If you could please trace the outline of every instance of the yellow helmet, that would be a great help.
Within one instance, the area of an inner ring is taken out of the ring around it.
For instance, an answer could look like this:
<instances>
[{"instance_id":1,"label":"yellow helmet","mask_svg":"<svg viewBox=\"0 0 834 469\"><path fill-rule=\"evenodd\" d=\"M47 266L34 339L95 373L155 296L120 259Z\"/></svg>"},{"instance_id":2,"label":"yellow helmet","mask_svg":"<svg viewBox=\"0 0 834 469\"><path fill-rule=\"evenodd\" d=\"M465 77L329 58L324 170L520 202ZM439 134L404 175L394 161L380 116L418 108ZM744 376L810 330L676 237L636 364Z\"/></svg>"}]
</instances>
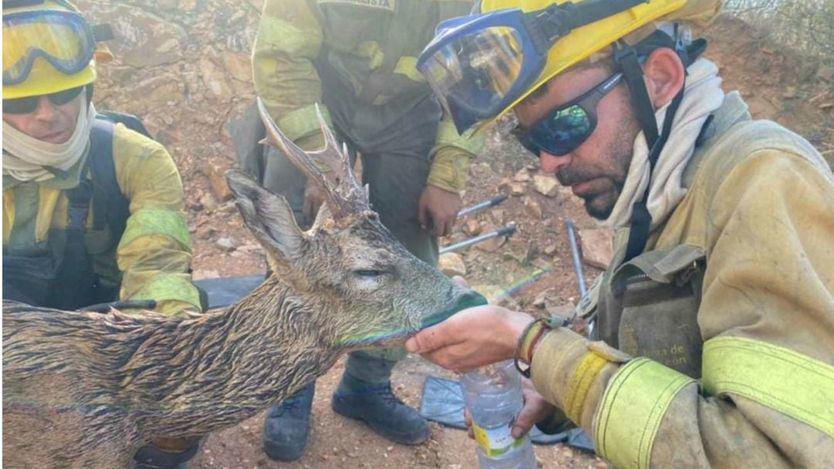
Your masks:
<instances>
[{"instance_id":1,"label":"yellow helmet","mask_svg":"<svg viewBox=\"0 0 834 469\"><path fill-rule=\"evenodd\" d=\"M72 4L64 0L46 0L42 1L24 0L3 0L3 99L12 99L49 94L89 84L96 79L94 55L96 51L96 43L92 29Z\"/></svg>"},{"instance_id":2,"label":"yellow helmet","mask_svg":"<svg viewBox=\"0 0 834 469\"><path fill-rule=\"evenodd\" d=\"M482 0L480 14L453 19L440 24L435 39L426 47L416 66L425 76L460 131L489 122L503 114L553 77L639 30L654 30L653 23L659 20L689 20L713 16L721 6L721 0L586 0L574 3L568 0Z\"/></svg>"},{"instance_id":3,"label":"yellow helmet","mask_svg":"<svg viewBox=\"0 0 834 469\"><path fill-rule=\"evenodd\" d=\"M498 114L501 115L513 107L542 85L560 73L592 56L596 53L646 25L679 9L686 4L686 0L654 0L637 5L630 9L574 30L566 36L558 40L549 50L544 68L535 82L519 97ZM483 0L481 8L483 13L510 8L519 8L525 12L541 10L553 4L563 4L569 0Z\"/></svg>"}]
</instances>

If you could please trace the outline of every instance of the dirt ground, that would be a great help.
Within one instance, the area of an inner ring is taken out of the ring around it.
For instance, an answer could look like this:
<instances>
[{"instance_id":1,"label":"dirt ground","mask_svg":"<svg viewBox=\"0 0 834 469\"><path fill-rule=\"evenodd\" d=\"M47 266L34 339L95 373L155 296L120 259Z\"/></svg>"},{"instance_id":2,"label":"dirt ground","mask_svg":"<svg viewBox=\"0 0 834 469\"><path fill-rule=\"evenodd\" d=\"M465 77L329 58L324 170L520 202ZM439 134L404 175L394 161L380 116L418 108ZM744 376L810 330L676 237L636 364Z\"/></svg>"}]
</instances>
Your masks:
<instances>
[{"instance_id":1,"label":"dirt ground","mask_svg":"<svg viewBox=\"0 0 834 469\"><path fill-rule=\"evenodd\" d=\"M221 175L235 162L226 124L249 104L254 96L247 62L260 7L260 0L233 3L216 0L166 0L103 2L80 0L81 7L98 19L112 23L120 40L111 46L117 59L101 68L95 96L98 107L140 114L158 140L165 144L180 168L186 190L189 225L194 244L194 274L197 279L262 273L266 267L260 248L242 226ZM564 311L578 300L578 284L572 268L564 221L570 217L580 229L595 229L595 222L586 216L579 201L562 188L543 195L534 188L538 162L526 156L517 144L492 139L473 165L465 206L505 192L513 194L503 205L463 220L445 245L514 221L519 231L506 242L492 242L461 253L470 284L490 293L512 293L504 301L512 306L536 314ZM344 367L341 361L318 381L310 446L304 458L292 464L279 464L268 460L260 447L263 414L209 437L190 466L195 469L272 467L317 468L354 467L377 468L426 466L450 469L476 467L474 444L463 432L433 424L430 441L415 448L388 443L360 424L334 414L328 402ZM726 90L739 89L756 117L774 119L808 138L830 161L834 159L834 90L832 64L820 64L785 51L739 21L724 16L704 33L712 42L706 56L719 64ZM411 355L397 366L392 379L396 393L409 404L418 405L425 376L450 374ZM560 445L535 448L542 467L605 467L605 463L591 455ZM585 272L590 282L602 271L585 264Z\"/></svg>"}]
</instances>

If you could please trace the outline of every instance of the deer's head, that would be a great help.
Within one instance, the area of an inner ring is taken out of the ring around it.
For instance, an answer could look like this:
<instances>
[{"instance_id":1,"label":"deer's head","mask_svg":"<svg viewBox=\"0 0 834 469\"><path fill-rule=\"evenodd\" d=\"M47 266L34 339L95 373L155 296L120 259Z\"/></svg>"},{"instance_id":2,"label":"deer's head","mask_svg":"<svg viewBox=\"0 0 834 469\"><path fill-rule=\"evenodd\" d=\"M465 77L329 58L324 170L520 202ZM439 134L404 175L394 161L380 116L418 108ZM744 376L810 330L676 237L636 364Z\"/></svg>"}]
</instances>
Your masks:
<instances>
[{"instance_id":1,"label":"deer's head","mask_svg":"<svg viewBox=\"0 0 834 469\"><path fill-rule=\"evenodd\" d=\"M282 150L287 156L325 195L325 202L312 227L306 232L300 229L286 200L267 191L241 172L230 171L227 178L245 223L265 249L273 274L289 285L296 296L311 311L325 317L311 318L320 324L328 324L323 331L334 345L352 348L398 341L424 327L444 319L462 307L474 304L479 297L468 289L459 286L408 252L381 223L378 216L370 207L366 190L357 183L350 166L346 151L341 151L336 139L319 114L320 123L325 137L325 148L314 152L304 152L280 131L259 101L261 116L265 124L269 142Z\"/></svg>"}]
</instances>

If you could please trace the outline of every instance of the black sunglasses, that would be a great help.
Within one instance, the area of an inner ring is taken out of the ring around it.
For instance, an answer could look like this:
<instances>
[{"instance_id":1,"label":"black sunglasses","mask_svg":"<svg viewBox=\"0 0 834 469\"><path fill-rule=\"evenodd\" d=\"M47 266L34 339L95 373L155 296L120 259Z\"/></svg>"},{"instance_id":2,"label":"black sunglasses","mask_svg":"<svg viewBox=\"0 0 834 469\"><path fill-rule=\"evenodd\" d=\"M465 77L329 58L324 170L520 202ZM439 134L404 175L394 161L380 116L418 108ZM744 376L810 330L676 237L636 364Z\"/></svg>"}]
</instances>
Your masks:
<instances>
[{"instance_id":1,"label":"black sunglasses","mask_svg":"<svg viewBox=\"0 0 834 469\"><path fill-rule=\"evenodd\" d=\"M551 111L531 127L527 129L515 128L513 134L524 147L538 157L541 151L557 156L565 155L579 147L595 130L597 123L596 109L600 100L618 85L623 77L622 72L617 72L574 100Z\"/></svg>"},{"instance_id":2,"label":"black sunglasses","mask_svg":"<svg viewBox=\"0 0 834 469\"><path fill-rule=\"evenodd\" d=\"M3 100L3 112L10 114L26 114L34 112L37 109L40 97L44 95L39 95L24 98L6 99ZM45 95L52 105L57 106L67 104L78 96L84 88L84 86L72 88L58 92Z\"/></svg>"}]
</instances>

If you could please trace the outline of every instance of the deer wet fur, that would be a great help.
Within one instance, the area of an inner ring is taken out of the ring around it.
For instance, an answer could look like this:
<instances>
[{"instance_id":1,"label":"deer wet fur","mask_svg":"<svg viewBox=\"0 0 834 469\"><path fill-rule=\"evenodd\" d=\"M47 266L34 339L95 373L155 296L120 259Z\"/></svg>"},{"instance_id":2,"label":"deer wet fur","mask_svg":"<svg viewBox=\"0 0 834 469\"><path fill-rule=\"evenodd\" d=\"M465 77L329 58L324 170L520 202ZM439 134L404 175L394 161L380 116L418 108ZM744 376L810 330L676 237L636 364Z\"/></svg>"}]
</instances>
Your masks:
<instances>
[{"instance_id":1,"label":"deer wet fur","mask_svg":"<svg viewBox=\"0 0 834 469\"><path fill-rule=\"evenodd\" d=\"M329 192L327 202L310 231L300 230L286 201L266 191L241 172L232 171L226 176L244 222L265 250L273 274L259 287L232 307L189 317L166 317L150 311L130 316L113 309L106 314L52 310L9 301L3 302L3 466L7 468L87 467L104 468L130 467L134 453L153 438L198 436L235 424L280 401L327 371L342 354L357 348L395 345L425 325L426 318L457 309L471 299L472 292L455 284L407 252L390 234L367 204L367 192L356 183L345 158L331 140L322 152L306 154L296 147L265 117L270 140L304 163L296 163L310 179ZM320 174L315 163L331 165L336 160L345 166L335 182L332 174Z\"/></svg>"}]
</instances>

